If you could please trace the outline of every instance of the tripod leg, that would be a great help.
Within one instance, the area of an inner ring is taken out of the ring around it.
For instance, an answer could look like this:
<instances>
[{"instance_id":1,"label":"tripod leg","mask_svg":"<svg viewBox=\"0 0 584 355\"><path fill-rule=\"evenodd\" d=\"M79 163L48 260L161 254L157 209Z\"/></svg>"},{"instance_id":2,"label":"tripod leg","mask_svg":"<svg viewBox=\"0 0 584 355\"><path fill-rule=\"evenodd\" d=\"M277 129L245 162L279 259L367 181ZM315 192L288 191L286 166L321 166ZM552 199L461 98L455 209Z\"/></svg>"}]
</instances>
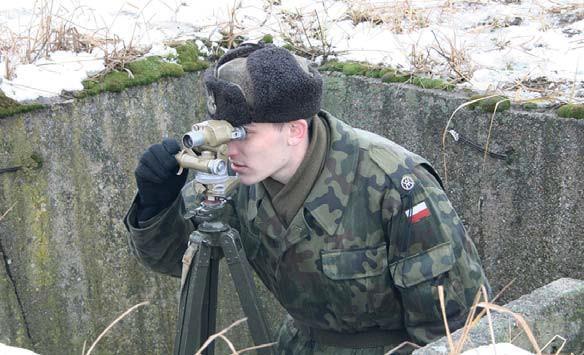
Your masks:
<instances>
[{"instance_id":1,"label":"tripod leg","mask_svg":"<svg viewBox=\"0 0 584 355\"><path fill-rule=\"evenodd\" d=\"M217 247L211 247L211 253L212 251L209 267L209 278L207 284L203 306L205 312L202 316L201 333L201 340L204 342L212 335L216 333L216 319L218 295L218 281L219 261L222 255ZM207 355L213 355L214 353L215 342L211 342L207 347L203 353Z\"/></svg>"},{"instance_id":2,"label":"tripod leg","mask_svg":"<svg viewBox=\"0 0 584 355\"><path fill-rule=\"evenodd\" d=\"M255 287L250 268L240 241L238 232L233 229L221 234L221 243L225 257L241 303L245 314L248 318L247 322L255 345L271 344L272 340L264 318L259 306ZM273 354L272 347L262 348L257 350L257 354L264 355Z\"/></svg>"},{"instance_id":3,"label":"tripod leg","mask_svg":"<svg viewBox=\"0 0 584 355\"><path fill-rule=\"evenodd\" d=\"M205 298L208 298L210 275L210 266L211 248L205 244L201 244L199 249L191 265L184 288L181 293L180 310L174 347L174 355L193 355L207 338L203 332L204 321L208 318L208 310L204 309Z\"/></svg>"}]
</instances>

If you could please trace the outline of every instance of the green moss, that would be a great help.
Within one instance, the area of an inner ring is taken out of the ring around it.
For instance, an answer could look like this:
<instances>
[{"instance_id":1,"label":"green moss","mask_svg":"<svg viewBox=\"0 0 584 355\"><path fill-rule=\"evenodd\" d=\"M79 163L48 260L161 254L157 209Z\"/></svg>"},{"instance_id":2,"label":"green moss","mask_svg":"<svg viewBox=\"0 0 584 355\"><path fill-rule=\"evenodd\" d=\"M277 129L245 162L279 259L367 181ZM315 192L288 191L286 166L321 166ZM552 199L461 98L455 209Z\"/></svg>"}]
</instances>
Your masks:
<instances>
[{"instance_id":1,"label":"green moss","mask_svg":"<svg viewBox=\"0 0 584 355\"><path fill-rule=\"evenodd\" d=\"M470 110L479 109L485 112L494 112L496 106L497 108L497 112L501 112L509 109L511 105L510 101L507 97L503 96L497 96L489 97L489 95L475 95L470 97L470 101L479 100L467 106Z\"/></svg>"},{"instance_id":2,"label":"green moss","mask_svg":"<svg viewBox=\"0 0 584 355\"><path fill-rule=\"evenodd\" d=\"M0 118L31 111L40 109L44 108L44 105L38 104L21 104L14 100L8 97L0 90Z\"/></svg>"},{"instance_id":3,"label":"green moss","mask_svg":"<svg viewBox=\"0 0 584 355\"><path fill-rule=\"evenodd\" d=\"M381 70L379 69L370 69L366 71L365 76L372 78L380 78L381 76Z\"/></svg>"},{"instance_id":4,"label":"green moss","mask_svg":"<svg viewBox=\"0 0 584 355\"><path fill-rule=\"evenodd\" d=\"M161 76L164 77L179 77L183 75L184 71L183 67L174 63L164 62L162 62L161 69Z\"/></svg>"},{"instance_id":5,"label":"green moss","mask_svg":"<svg viewBox=\"0 0 584 355\"><path fill-rule=\"evenodd\" d=\"M348 62L343 65L343 68L342 72L346 75L363 75L367 72L368 68L366 65L360 63L352 62Z\"/></svg>"},{"instance_id":6,"label":"green moss","mask_svg":"<svg viewBox=\"0 0 584 355\"><path fill-rule=\"evenodd\" d=\"M75 94L78 98L95 95L103 91L119 92L128 87L142 85L148 85L158 80L163 77L178 77L184 74L185 71L193 71L203 69L207 67L207 63L198 60L197 52L192 51L194 44L191 46L181 46L177 51L179 54L179 62L184 61L184 65L164 61L159 57L155 56L129 63L125 66L128 71L113 71L105 75L99 80L92 79L83 81L84 90ZM191 54L196 56L196 61L191 61Z\"/></svg>"},{"instance_id":7,"label":"green moss","mask_svg":"<svg viewBox=\"0 0 584 355\"><path fill-rule=\"evenodd\" d=\"M262 41L265 43L273 43L273 35L269 34L267 34L262 37Z\"/></svg>"},{"instance_id":8,"label":"green moss","mask_svg":"<svg viewBox=\"0 0 584 355\"><path fill-rule=\"evenodd\" d=\"M286 43L286 44L282 46L284 48L292 52L296 51L295 50L293 45L289 43Z\"/></svg>"},{"instance_id":9,"label":"green moss","mask_svg":"<svg viewBox=\"0 0 584 355\"><path fill-rule=\"evenodd\" d=\"M454 89L454 85L446 82L440 79L436 79L421 77L412 77L412 84L428 89L437 89L450 91Z\"/></svg>"},{"instance_id":10,"label":"green moss","mask_svg":"<svg viewBox=\"0 0 584 355\"><path fill-rule=\"evenodd\" d=\"M81 98L94 95L104 91L120 92L131 86L146 85L153 83L164 77L180 77L186 72L200 71L209 67L209 63L199 59L199 52L195 43L191 42L186 43L174 46L177 52L176 56L168 56L164 60L157 56L153 56L126 64L127 71L113 71L98 79L91 79L81 82L85 90L75 93L76 97ZM167 61L176 59L177 63Z\"/></svg>"},{"instance_id":11,"label":"green moss","mask_svg":"<svg viewBox=\"0 0 584 355\"><path fill-rule=\"evenodd\" d=\"M538 105L536 103L532 102L527 102L523 104L522 103L521 108L524 110L534 110L538 108Z\"/></svg>"},{"instance_id":12,"label":"green moss","mask_svg":"<svg viewBox=\"0 0 584 355\"><path fill-rule=\"evenodd\" d=\"M339 62L334 60L330 61L329 61L319 67L319 70L322 71L331 71L342 72L344 63Z\"/></svg>"},{"instance_id":13,"label":"green moss","mask_svg":"<svg viewBox=\"0 0 584 355\"><path fill-rule=\"evenodd\" d=\"M411 75L410 74L402 73L395 71L387 71L386 73L382 75L381 80L386 83L401 83L409 81L411 79Z\"/></svg>"},{"instance_id":14,"label":"green moss","mask_svg":"<svg viewBox=\"0 0 584 355\"><path fill-rule=\"evenodd\" d=\"M569 118L584 119L584 104L568 104L561 106L557 111L558 116L566 118Z\"/></svg>"},{"instance_id":15,"label":"green moss","mask_svg":"<svg viewBox=\"0 0 584 355\"><path fill-rule=\"evenodd\" d=\"M129 74L125 72L114 71L106 75L102 84L103 91L121 92L125 87L129 86L130 78Z\"/></svg>"},{"instance_id":16,"label":"green moss","mask_svg":"<svg viewBox=\"0 0 584 355\"><path fill-rule=\"evenodd\" d=\"M194 72L198 71L203 70L209 67L209 63L201 61L199 62L192 62L186 63L182 65L184 71L187 72Z\"/></svg>"},{"instance_id":17,"label":"green moss","mask_svg":"<svg viewBox=\"0 0 584 355\"><path fill-rule=\"evenodd\" d=\"M192 42L186 42L186 43L179 45L175 47L178 55L178 64L180 64L185 72L199 71L205 69L209 67L209 63L199 59L200 54L198 48L196 44Z\"/></svg>"}]
</instances>

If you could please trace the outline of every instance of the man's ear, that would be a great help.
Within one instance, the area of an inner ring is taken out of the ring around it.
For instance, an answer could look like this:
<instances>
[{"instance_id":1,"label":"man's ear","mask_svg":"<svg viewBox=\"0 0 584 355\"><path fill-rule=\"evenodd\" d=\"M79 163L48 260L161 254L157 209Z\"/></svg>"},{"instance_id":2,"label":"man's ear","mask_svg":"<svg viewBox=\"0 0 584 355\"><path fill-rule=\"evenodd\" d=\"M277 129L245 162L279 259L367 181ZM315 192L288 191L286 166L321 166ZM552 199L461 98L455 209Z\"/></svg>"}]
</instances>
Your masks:
<instances>
[{"instance_id":1,"label":"man's ear","mask_svg":"<svg viewBox=\"0 0 584 355\"><path fill-rule=\"evenodd\" d=\"M287 123L288 129L288 145L297 145L304 141L309 134L308 125L307 121L303 119L291 121Z\"/></svg>"}]
</instances>

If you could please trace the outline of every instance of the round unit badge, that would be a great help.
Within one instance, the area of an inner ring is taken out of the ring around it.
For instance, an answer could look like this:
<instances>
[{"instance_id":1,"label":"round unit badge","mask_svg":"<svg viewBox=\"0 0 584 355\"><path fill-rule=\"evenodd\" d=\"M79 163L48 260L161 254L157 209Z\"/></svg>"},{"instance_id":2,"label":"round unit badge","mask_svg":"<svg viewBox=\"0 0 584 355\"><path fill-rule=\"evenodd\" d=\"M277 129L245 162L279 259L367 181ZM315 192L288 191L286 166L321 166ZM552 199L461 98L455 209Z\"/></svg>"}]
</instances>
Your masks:
<instances>
[{"instance_id":1,"label":"round unit badge","mask_svg":"<svg viewBox=\"0 0 584 355\"><path fill-rule=\"evenodd\" d=\"M412 190L415 184L414 180L410 177L410 176L406 175L402 177L401 182L401 186L404 190L408 191Z\"/></svg>"}]
</instances>

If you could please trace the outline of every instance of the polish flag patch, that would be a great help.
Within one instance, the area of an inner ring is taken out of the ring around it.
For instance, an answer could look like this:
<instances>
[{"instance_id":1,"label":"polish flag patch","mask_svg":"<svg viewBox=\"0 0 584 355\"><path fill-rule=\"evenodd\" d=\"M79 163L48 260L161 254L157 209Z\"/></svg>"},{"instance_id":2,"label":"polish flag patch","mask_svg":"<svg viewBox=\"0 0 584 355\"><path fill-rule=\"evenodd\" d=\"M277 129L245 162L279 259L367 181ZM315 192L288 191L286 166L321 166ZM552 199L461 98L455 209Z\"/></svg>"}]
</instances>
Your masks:
<instances>
[{"instance_id":1,"label":"polish flag patch","mask_svg":"<svg viewBox=\"0 0 584 355\"><path fill-rule=\"evenodd\" d=\"M420 203L419 203L412 208L405 211L406 216L409 218L411 223L416 223L423 219L423 218L427 217L431 215L430 211L427 206L425 202L424 201Z\"/></svg>"}]
</instances>

